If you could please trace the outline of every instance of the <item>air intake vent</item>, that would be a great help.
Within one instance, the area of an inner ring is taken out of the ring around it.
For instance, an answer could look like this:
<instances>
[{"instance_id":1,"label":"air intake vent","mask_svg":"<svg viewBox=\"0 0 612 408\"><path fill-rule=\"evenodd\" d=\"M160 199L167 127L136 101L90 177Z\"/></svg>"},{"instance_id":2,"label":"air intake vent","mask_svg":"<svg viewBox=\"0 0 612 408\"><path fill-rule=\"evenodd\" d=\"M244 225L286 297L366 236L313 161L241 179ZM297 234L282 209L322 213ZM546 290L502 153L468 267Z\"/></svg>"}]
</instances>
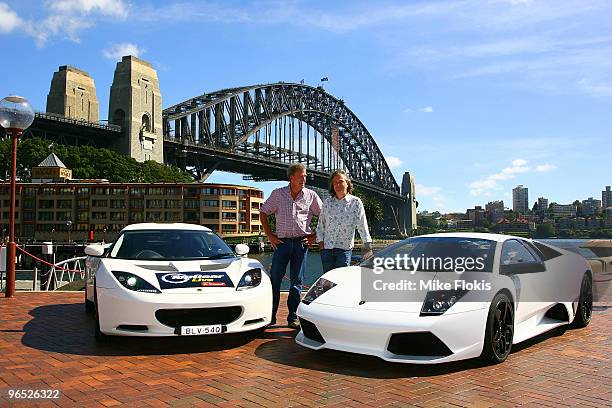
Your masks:
<instances>
[{"instance_id":1,"label":"air intake vent","mask_svg":"<svg viewBox=\"0 0 612 408\"><path fill-rule=\"evenodd\" d=\"M325 343L325 341L321 334L313 323L301 318L300 317L300 322L301 328L305 336L311 340L321 343Z\"/></svg>"},{"instance_id":2,"label":"air intake vent","mask_svg":"<svg viewBox=\"0 0 612 408\"><path fill-rule=\"evenodd\" d=\"M396 333L391 336L387 350L396 355L414 356L443 357L453 354L452 352L440 339L430 332L415 332L413 333Z\"/></svg>"},{"instance_id":3,"label":"air intake vent","mask_svg":"<svg viewBox=\"0 0 612 408\"><path fill-rule=\"evenodd\" d=\"M229 307L204 308L182 309L165 309L157 310L155 314L158 321L165 325L176 328L182 326L205 325L213 325L217 324L226 325L236 320L242 313L242 307L238 306L233 306Z\"/></svg>"}]
</instances>

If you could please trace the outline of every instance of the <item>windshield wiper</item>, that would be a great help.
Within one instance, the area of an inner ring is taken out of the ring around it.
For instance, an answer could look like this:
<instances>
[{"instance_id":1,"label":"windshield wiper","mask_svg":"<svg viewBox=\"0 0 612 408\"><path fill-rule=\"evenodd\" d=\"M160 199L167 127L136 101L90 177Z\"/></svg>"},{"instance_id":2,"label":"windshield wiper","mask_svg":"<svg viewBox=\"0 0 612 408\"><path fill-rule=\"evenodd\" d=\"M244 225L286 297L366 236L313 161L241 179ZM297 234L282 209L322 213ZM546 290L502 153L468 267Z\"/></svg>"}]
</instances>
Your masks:
<instances>
[{"instance_id":1,"label":"windshield wiper","mask_svg":"<svg viewBox=\"0 0 612 408\"><path fill-rule=\"evenodd\" d=\"M220 253L222 254L217 254L207 257L204 258L206 259L217 259L230 257L234 257L237 256L233 253Z\"/></svg>"}]
</instances>

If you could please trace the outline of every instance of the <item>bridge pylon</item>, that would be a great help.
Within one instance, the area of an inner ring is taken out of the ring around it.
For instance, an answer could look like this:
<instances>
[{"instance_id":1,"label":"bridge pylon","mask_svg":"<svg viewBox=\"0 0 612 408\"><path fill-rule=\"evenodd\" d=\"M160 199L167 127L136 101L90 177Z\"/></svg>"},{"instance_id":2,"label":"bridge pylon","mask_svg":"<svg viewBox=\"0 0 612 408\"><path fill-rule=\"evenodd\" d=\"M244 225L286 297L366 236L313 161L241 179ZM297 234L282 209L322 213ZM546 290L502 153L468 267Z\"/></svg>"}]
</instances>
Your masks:
<instances>
[{"instance_id":1,"label":"bridge pylon","mask_svg":"<svg viewBox=\"0 0 612 408\"><path fill-rule=\"evenodd\" d=\"M117 64L110 92L109 109L109 123L122 126L124 134L115 147L119 152L129 155L140 162L151 160L163 163L164 159L163 150L162 100L157 73L150 63L133 56L125 56Z\"/></svg>"}]
</instances>

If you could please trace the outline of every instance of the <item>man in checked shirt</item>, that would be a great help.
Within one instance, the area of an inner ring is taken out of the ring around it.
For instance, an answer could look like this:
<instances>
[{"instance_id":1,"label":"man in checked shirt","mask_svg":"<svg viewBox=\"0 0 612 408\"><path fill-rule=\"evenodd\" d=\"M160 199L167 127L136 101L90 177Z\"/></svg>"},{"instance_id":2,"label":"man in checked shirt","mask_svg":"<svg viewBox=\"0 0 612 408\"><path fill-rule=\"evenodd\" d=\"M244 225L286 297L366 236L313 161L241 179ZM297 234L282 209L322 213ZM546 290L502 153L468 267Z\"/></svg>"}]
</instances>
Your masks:
<instances>
[{"instance_id":1,"label":"man in checked shirt","mask_svg":"<svg viewBox=\"0 0 612 408\"><path fill-rule=\"evenodd\" d=\"M310 230L310 222L313 215L319 215L322 207L322 202L318 195L312 190L305 188L307 174L305 165L299 163L290 165L288 169L289 185L274 190L260 209L260 220L264 230L274 250L271 269L271 278L273 290L273 307L271 324L276 324L276 314L279 307L281 282L286 273L287 264L290 264L290 289L287 304L289 310L288 319L289 328L299 329L299 322L297 318L296 311L301 299L300 295L306 264L308 245L314 244L317 235ZM275 213L276 219L276 234L271 231L268 216Z\"/></svg>"}]
</instances>

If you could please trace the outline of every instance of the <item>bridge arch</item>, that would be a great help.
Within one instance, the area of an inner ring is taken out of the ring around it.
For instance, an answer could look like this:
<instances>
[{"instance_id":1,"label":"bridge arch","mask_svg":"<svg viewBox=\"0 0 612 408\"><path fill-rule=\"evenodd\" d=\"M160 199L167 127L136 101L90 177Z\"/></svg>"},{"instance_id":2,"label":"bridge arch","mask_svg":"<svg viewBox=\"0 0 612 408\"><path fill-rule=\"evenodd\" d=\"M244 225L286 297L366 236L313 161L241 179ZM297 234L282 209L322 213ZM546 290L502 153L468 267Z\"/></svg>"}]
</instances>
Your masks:
<instances>
[{"instance_id":1,"label":"bridge arch","mask_svg":"<svg viewBox=\"0 0 612 408\"><path fill-rule=\"evenodd\" d=\"M276 83L227 89L198 96L163 110L164 141L183 145L182 153L199 148L206 150L247 155L280 162L303 162L311 169L327 173L336 168L344 168L357 183L372 187L380 193L387 193L396 197L400 195L400 189L374 139L365 126L343 101L327 93L323 88L291 83ZM289 136L286 130L289 124Z\"/></svg>"}]
</instances>

